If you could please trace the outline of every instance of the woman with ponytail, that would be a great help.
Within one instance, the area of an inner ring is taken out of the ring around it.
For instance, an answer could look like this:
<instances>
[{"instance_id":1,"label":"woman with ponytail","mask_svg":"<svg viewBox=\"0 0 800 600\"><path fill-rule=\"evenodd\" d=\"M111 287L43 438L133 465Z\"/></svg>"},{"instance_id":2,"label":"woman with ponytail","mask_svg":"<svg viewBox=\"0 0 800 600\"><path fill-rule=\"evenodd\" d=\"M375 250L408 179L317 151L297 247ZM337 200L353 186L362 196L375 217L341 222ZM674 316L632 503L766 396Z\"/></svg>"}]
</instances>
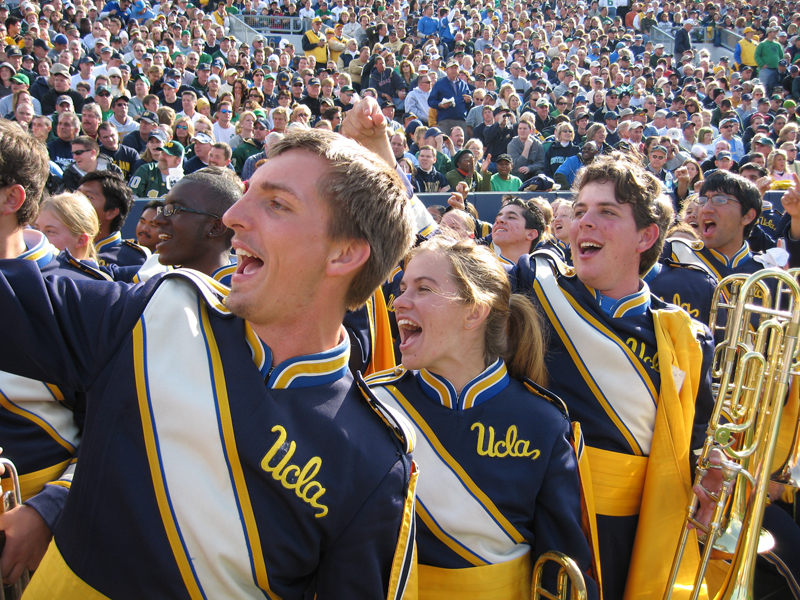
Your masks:
<instances>
[{"instance_id":1,"label":"woman with ponytail","mask_svg":"<svg viewBox=\"0 0 800 600\"><path fill-rule=\"evenodd\" d=\"M532 564L544 551L557 550L569 555L585 573L591 562L589 547L581 529L581 507L577 463L568 416L562 402L546 390L545 341L538 311L526 297L512 293L509 279L494 252L467 239L452 240L446 232L417 247L407 259L398 297L393 304L399 330L402 367L372 376L366 381L379 400L411 421L416 432L415 460L419 466L416 532L419 598L506 599L530 598ZM586 577L590 597L597 598L595 583ZM545 583L554 574L546 570ZM556 589L552 579L547 589Z\"/></svg>"}]
</instances>

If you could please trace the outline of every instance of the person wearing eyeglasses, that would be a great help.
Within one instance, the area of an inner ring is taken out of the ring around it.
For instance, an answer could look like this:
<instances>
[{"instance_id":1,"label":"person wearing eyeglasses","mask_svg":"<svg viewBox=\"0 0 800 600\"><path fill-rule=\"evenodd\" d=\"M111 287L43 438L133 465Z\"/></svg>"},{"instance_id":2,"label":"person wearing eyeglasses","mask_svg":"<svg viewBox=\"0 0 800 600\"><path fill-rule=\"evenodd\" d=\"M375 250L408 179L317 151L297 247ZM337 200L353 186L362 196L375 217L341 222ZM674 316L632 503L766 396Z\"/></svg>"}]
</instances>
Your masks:
<instances>
[{"instance_id":1,"label":"person wearing eyeglasses","mask_svg":"<svg viewBox=\"0 0 800 600\"><path fill-rule=\"evenodd\" d=\"M735 273L752 273L764 267L755 259L746 240L756 225L762 210L762 197L756 185L743 177L720 168L706 177L695 202L699 205L698 218L698 232L703 243L699 250L696 245L682 240L669 240L661 256L680 262L693 264L708 272L718 280ZM729 153L719 152L717 159L722 155Z\"/></svg>"},{"instance_id":2,"label":"person wearing eyeglasses","mask_svg":"<svg viewBox=\"0 0 800 600\"><path fill-rule=\"evenodd\" d=\"M232 137L236 135L236 127L230 122L233 115L233 105L229 102L225 101L220 103L217 109L217 121L214 125L214 138L219 142L224 142L229 145Z\"/></svg>"},{"instance_id":3,"label":"person wearing eyeglasses","mask_svg":"<svg viewBox=\"0 0 800 600\"><path fill-rule=\"evenodd\" d=\"M88 136L79 136L70 142L74 161L64 170L60 191L74 192L78 189L80 180L86 173L105 170L110 171L122 176L122 171L106 156L99 153L99 146L97 142Z\"/></svg>"},{"instance_id":4,"label":"person wearing eyeglasses","mask_svg":"<svg viewBox=\"0 0 800 600\"><path fill-rule=\"evenodd\" d=\"M232 177L226 176L226 169L219 167L209 167L188 175L177 182L165 197L163 206L156 207L156 213L152 220L155 240L154 254L137 272L133 282L145 281L156 274L179 267L190 268L205 274L226 285L230 285L230 279L235 269L236 261L230 251L233 232L224 225L221 217L242 195L240 184ZM125 278L131 273L128 269L120 269L115 274L115 279Z\"/></svg>"},{"instance_id":5,"label":"person wearing eyeglasses","mask_svg":"<svg viewBox=\"0 0 800 600\"><path fill-rule=\"evenodd\" d=\"M183 174L182 168L178 175L176 172L183 162L184 150L183 144L173 140L163 144L161 155L157 163L151 163L141 166L130 179L130 186L135 196L156 198L165 196L172 186Z\"/></svg>"}]
</instances>

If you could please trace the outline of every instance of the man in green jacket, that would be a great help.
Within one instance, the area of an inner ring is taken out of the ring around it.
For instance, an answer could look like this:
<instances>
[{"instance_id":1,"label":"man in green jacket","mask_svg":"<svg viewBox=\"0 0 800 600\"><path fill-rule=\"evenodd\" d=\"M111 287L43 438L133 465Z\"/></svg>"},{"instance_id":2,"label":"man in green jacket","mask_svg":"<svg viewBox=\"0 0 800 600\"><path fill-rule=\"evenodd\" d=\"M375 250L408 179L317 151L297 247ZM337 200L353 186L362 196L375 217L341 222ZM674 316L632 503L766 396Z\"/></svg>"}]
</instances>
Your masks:
<instances>
[{"instance_id":1,"label":"man in green jacket","mask_svg":"<svg viewBox=\"0 0 800 600\"><path fill-rule=\"evenodd\" d=\"M253 128L253 138L244 140L236 149L233 153L232 162L237 175L241 176L244 165L247 159L251 156L259 152L263 149L265 140L268 133L269 126L267 120L260 116L256 121Z\"/></svg>"},{"instance_id":2,"label":"man in green jacket","mask_svg":"<svg viewBox=\"0 0 800 600\"><path fill-rule=\"evenodd\" d=\"M758 75L765 87L767 94L770 94L775 86L779 85L780 81L778 70L778 63L783 58L784 50L781 44L776 41L777 35L781 28L777 26L772 26L767 29L767 38L759 43L755 52L755 59L759 69Z\"/></svg>"}]
</instances>

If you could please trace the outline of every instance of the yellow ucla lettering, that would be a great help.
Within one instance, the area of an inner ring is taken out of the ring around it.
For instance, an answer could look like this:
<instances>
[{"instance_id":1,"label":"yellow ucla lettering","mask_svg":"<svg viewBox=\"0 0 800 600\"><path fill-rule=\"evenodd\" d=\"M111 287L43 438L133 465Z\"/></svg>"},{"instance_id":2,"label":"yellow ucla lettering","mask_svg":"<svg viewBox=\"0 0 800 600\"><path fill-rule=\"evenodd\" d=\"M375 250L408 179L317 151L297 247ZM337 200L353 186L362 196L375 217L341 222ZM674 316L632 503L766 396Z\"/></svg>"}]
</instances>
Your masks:
<instances>
[{"instance_id":1,"label":"yellow ucla lettering","mask_svg":"<svg viewBox=\"0 0 800 600\"><path fill-rule=\"evenodd\" d=\"M690 302L682 302L680 295L676 292L673 297L672 303L682 308L694 318L699 318L699 310L692 308Z\"/></svg>"},{"instance_id":2,"label":"yellow ucla lettering","mask_svg":"<svg viewBox=\"0 0 800 600\"><path fill-rule=\"evenodd\" d=\"M643 342L639 343L639 341L632 337L631 337L626 340L626 344L632 351L642 362L644 364L649 366L654 370L658 370L658 354L656 353L651 357L646 355L647 347Z\"/></svg>"},{"instance_id":3,"label":"yellow ucla lettering","mask_svg":"<svg viewBox=\"0 0 800 600\"><path fill-rule=\"evenodd\" d=\"M471 430L477 430L478 434L477 451L480 456L485 456L501 458L509 456L512 457L531 457L532 460L536 460L540 455L540 450L537 449L529 450L530 445L530 441L522 439L517 440L518 432L516 425L512 425L508 428L504 439L494 442L494 437L495 433L493 427L488 426L488 442L484 446L484 442L486 435L486 428L482 423L476 422L471 426Z\"/></svg>"},{"instance_id":4,"label":"yellow ucla lettering","mask_svg":"<svg viewBox=\"0 0 800 600\"><path fill-rule=\"evenodd\" d=\"M271 432L278 432L278 437L264 457L261 462L261 468L268 473L285 488L294 492L299 498L313 507L321 510L314 517L319 518L325 516L328 512L328 507L319 503L319 499L327 490L313 479L321 469L322 461L320 457L312 457L301 470L300 466L288 464L297 449L294 441L290 441L288 450L275 466L271 464L279 451L284 445L287 438L286 430L281 425L277 425L272 428Z\"/></svg>"}]
</instances>

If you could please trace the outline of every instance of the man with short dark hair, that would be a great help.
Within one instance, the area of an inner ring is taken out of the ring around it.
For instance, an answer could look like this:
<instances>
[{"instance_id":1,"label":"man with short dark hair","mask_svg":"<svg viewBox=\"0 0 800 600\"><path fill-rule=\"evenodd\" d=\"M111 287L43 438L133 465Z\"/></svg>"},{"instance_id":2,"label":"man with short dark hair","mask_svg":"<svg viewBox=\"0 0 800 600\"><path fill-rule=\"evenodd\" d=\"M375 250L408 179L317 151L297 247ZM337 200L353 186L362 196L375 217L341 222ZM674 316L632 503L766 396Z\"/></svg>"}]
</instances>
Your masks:
<instances>
[{"instance_id":1,"label":"man with short dark hair","mask_svg":"<svg viewBox=\"0 0 800 600\"><path fill-rule=\"evenodd\" d=\"M133 204L133 196L129 187L117 173L106 170L97 170L85 174L79 181L78 191L82 193L89 199L97 214L100 227L94 241L98 261L100 265L114 264L121 266L142 265L149 255L149 251L131 240L123 240L120 232Z\"/></svg>"},{"instance_id":2,"label":"man with short dark hair","mask_svg":"<svg viewBox=\"0 0 800 600\"><path fill-rule=\"evenodd\" d=\"M74 160L64 171L62 178L62 191L73 192L78 189L82 177L87 173L98 171L110 171L122 177L122 172L107 156L99 154L99 146L96 141L87 136L78 136L72 140L71 145Z\"/></svg>"},{"instance_id":3,"label":"man with short dark hair","mask_svg":"<svg viewBox=\"0 0 800 600\"><path fill-rule=\"evenodd\" d=\"M97 129L98 134L97 137L100 144L100 153L112 159L114 163L122 172L123 178L127 181L131 176L133 167L139 158L138 152L131 147L120 144L117 129L110 123L106 122L100 124Z\"/></svg>"}]
</instances>

